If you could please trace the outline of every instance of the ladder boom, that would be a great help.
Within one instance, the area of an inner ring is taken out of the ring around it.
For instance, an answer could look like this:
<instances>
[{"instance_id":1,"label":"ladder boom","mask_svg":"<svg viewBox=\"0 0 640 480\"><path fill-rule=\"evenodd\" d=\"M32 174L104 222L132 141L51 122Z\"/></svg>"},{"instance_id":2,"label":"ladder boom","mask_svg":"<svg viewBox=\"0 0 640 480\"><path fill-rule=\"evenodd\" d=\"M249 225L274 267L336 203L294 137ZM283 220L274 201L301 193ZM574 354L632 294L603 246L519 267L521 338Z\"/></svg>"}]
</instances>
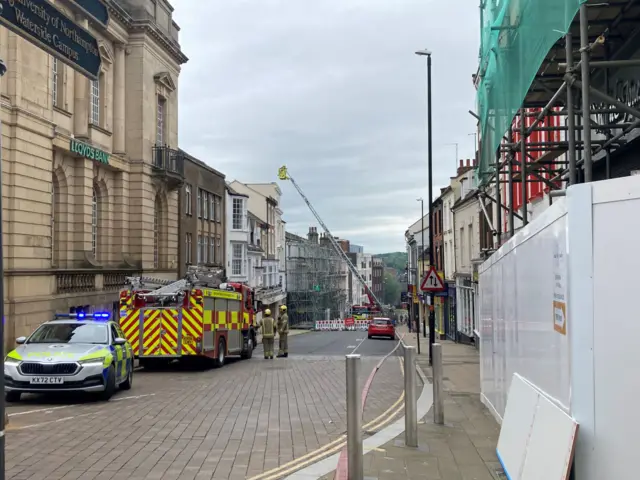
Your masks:
<instances>
[{"instance_id":1,"label":"ladder boom","mask_svg":"<svg viewBox=\"0 0 640 480\"><path fill-rule=\"evenodd\" d=\"M382 304L368 286L365 280L355 266L353 265L348 256L342 249L332 234L302 190L295 181L288 173L285 167L281 167L279 175L282 180L289 179L294 187L303 199L318 222L320 224L333 247L340 257L346 262L347 266L352 274L364 287L367 293L374 301L376 305L381 309L384 308Z\"/></svg>"}]
</instances>

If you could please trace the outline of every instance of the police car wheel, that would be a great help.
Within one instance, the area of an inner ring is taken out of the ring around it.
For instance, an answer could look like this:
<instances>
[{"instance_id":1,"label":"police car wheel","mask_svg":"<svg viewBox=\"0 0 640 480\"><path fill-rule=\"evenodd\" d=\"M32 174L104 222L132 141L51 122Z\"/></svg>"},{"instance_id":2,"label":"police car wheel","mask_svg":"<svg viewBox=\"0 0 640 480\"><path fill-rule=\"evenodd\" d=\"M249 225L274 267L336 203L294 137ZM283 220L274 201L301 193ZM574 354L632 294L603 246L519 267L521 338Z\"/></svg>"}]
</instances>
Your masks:
<instances>
[{"instance_id":1,"label":"police car wheel","mask_svg":"<svg viewBox=\"0 0 640 480\"><path fill-rule=\"evenodd\" d=\"M115 392L116 388L115 370L112 364L109 368L106 381L105 389L100 396L102 400L107 401L112 397Z\"/></svg>"},{"instance_id":2,"label":"police car wheel","mask_svg":"<svg viewBox=\"0 0 640 480\"><path fill-rule=\"evenodd\" d=\"M21 392L13 391L9 391L5 393L5 400L8 402L16 402L20 401L21 397Z\"/></svg>"},{"instance_id":3,"label":"police car wheel","mask_svg":"<svg viewBox=\"0 0 640 480\"><path fill-rule=\"evenodd\" d=\"M131 369L128 374L126 379L125 380L120 386L121 389L125 390L129 390L132 388L133 378L133 372Z\"/></svg>"}]
</instances>

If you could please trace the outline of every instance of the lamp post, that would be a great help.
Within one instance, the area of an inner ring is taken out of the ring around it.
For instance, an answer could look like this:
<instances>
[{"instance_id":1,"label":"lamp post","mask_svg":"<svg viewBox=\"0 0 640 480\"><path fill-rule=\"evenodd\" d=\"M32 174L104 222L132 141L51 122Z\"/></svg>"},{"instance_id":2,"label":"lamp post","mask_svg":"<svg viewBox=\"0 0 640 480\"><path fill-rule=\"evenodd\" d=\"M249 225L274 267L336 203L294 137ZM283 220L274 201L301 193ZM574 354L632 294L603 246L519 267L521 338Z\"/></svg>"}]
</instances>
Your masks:
<instances>
[{"instance_id":1,"label":"lamp post","mask_svg":"<svg viewBox=\"0 0 640 480\"><path fill-rule=\"evenodd\" d=\"M432 154L432 149L433 145L432 138L432 119L431 68L432 52L426 49L414 52L417 56L427 56L427 111L428 145L428 179L429 201L428 205L429 223L429 262L431 267L434 263L433 252L433 197L432 193L433 187L433 178L432 165L433 161ZM429 346L429 359L430 365L432 365L433 351L433 345L435 342L435 323L434 300L434 292L429 292L429 333L430 337Z\"/></svg>"},{"instance_id":2,"label":"lamp post","mask_svg":"<svg viewBox=\"0 0 640 480\"><path fill-rule=\"evenodd\" d=\"M421 254L422 272L421 281L424 274L424 264L425 260L424 255L425 248L424 241L424 201L422 197L416 200L421 202ZM426 321L424 313L422 316L422 321L423 335L426 339ZM421 312L424 310L421 306ZM419 328L417 333L419 336Z\"/></svg>"}]
</instances>

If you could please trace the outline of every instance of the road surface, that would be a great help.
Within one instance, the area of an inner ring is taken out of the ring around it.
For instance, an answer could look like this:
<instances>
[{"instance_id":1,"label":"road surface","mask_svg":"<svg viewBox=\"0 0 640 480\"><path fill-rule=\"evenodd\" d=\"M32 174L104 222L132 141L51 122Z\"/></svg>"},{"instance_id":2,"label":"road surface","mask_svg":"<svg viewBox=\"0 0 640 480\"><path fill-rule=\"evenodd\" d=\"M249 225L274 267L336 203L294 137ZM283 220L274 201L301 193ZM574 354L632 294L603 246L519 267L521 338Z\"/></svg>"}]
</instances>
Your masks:
<instances>
[{"instance_id":1,"label":"road surface","mask_svg":"<svg viewBox=\"0 0 640 480\"><path fill-rule=\"evenodd\" d=\"M346 431L344 354L354 352L362 355L361 385L384 356L394 348L396 341L366 338L366 332L315 332L291 337L289 359L263 360L260 345L251 360L232 361L222 369L196 370L178 366L159 372L136 371L131 391L117 393L110 402L95 401L89 396L26 396L20 404L8 404L10 423L7 429L7 478L16 480L97 479L236 479L275 480L304 463L321 457L333 442L339 442ZM364 414L367 431L376 431L397 415L402 383L401 366L395 354L384 362L372 383Z\"/></svg>"}]
</instances>

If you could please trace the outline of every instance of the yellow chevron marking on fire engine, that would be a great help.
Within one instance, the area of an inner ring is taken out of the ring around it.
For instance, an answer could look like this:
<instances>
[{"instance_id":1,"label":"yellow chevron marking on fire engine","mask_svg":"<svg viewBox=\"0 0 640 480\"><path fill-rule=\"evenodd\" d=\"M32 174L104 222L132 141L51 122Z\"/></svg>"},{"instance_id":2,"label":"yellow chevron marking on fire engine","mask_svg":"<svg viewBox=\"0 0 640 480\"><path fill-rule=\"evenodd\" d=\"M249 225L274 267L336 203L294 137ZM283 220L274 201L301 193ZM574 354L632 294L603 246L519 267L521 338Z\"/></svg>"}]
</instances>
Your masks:
<instances>
[{"instance_id":1,"label":"yellow chevron marking on fire engine","mask_svg":"<svg viewBox=\"0 0 640 480\"><path fill-rule=\"evenodd\" d=\"M178 328L177 311L173 309L164 309L162 315L162 327L163 331L162 336L162 353L169 355L175 355L177 350Z\"/></svg>"},{"instance_id":2,"label":"yellow chevron marking on fire engine","mask_svg":"<svg viewBox=\"0 0 640 480\"><path fill-rule=\"evenodd\" d=\"M143 342L144 354L159 354L160 336L161 318L159 310L146 310L144 313L145 317L143 325Z\"/></svg>"},{"instance_id":3,"label":"yellow chevron marking on fire engine","mask_svg":"<svg viewBox=\"0 0 640 480\"><path fill-rule=\"evenodd\" d=\"M183 334L187 334L197 339L198 339L202 336L201 329L199 322L191 317L192 316L188 313L183 312L182 325Z\"/></svg>"}]
</instances>

